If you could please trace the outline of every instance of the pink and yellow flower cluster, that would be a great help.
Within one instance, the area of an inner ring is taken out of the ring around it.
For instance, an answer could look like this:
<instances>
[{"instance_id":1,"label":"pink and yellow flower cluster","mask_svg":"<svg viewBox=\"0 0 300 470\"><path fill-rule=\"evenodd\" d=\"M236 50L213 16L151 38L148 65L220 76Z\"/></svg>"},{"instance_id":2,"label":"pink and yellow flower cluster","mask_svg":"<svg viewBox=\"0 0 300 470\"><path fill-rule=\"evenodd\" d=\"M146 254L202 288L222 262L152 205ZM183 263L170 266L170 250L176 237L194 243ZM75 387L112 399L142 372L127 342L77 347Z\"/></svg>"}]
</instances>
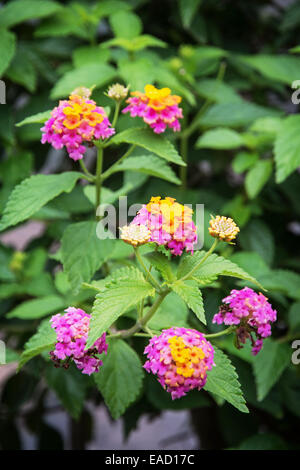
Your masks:
<instances>
[{"instance_id":1,"label":"pink and yellow flower cluster","mask_svg":"<svg viewBox=\"0 0 300 470\"><path fill-rule=\"evenodd\" d=\"M218 324L233 325L237 325L236 333L237 335L237 347L242 348L241 343L245 344L246 340L250 338L252 345L252 354L255 355L260 351L263 345L263 339L271 335L271 322L276 321L277 313L272 307L267 298L261 293L258 294L250 288L246 287L240 290L232 290L229 296L223 299L223 303L220 308L219 312L213 317L213 322ZM255 333L256 339L251 335Z\"/></svg>"},{"instance_id":2,"label":"pink and yellow flower cluster","mask_svg":"<svg viewBox=\"0 0 300 470\"><path fill-rule=\"evenodd\" d=\"M205 386L207 378L207 371L211 370L214 365L214 351L212 346L204 337L202 333L192 329L175 327L169 329L163 330L161 336L154 336L150 341L144 352L148 359L144 365L147 372L151 372L157 376L160 383L171 395L173 400L183 396L192 389L196 389L200 390Z\"/></svg>"},{"instance_id":3,"label":"pink and yellow flower cluster","mask_svg":"<svg viewBox=\"0 0 300 470\"><path fill-rule=\"evenodd\" d=\"M168 88L157 89L154 85L146 85L144 89L144 93L137 91L131 92L132 97L127 100L128 106L121 112L125 113L129 112L132 117L141 117L144 121L147 124L158 134L163 133L166 129L168 127L174 131L180 131L180 124L178 119L183 118L182 110L178 105L181 101L181 97L176 95L171 95L171 90Z\"/></svg>"},{"instance_id":4,"label":"pink and yellow flower cluster","mask_svg":"<svg viewBox=\"0 0 300 470\"><path fill-rule=\"evenodd\" d=\"M52 328L56 331L57 339L54 350L50 352L50 356L56 367L62 366L67 369L73 360L77 367L82 373L90 375L95 372L98 372L102 362L97 355L107 351L106 334L104 333L94 344L90 349L85 350L89 329L90 320L91 316L82 309L77 309L73 307L69 307L64 315L59 314L52 316L50 321Z\"/></svg>"},{"instance_id":5,"label":"pink and yellow flower cluster","mask_svg":"<svg viewBox=\"0 0 300 470\"><path fill-rule=\"evenodd\" d=\"M196 227L192 219L193 212L191 208L178 203L175 199L168 197L161 199L161 197L152 197L150 201L147 205L143 205L141 209L131 223L134 225L144 225L150 232L150 238L146 241L154 242L159 245L163 245L175 255L181 255L184 249L188 252L193 252L194 245L197 241Z\"/></svg>"},{"instance_id":6,"label":"pink and yellow flower cluster","mask_svg":"<svg viewBox=\"0 0 300 470\"><path fill-rule=\"evenodd\" d=\"M111 125L103 108L96 105L96 102L86 97L75 94L71 94L68 100L64 100L60 101L58 106L53 109L51 113L51 117L40 130L43 132L41 143L49 142L55 149L60 149L65 146L70 158L77 160L83 158L86 148L82 143L102 139L106 139L115 133L114 129L110 127Z\"/></svg>"}]
</instances>

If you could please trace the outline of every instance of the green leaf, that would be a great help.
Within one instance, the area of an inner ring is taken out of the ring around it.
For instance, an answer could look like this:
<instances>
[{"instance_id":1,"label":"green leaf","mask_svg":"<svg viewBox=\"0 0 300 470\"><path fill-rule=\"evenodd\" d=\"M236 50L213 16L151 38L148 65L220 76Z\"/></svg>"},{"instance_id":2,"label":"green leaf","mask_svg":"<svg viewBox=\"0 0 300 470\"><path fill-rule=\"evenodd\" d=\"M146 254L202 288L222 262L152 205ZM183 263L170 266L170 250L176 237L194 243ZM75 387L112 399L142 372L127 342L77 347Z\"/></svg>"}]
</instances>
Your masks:
<instances>
[{"instance_id":1,"label":"green leaf","mask_svg":"<svg viewBox=\"0 0 300 470\"><path fill-rule=\"evenodd\" d=\"M84 86L88 88L93 86L94 84L96 88L103 86L115 77L115 72L114 68L108 65L104 64L97 64L92 64L84 65L68 72L63 75L56 83L50 94L51 98L54 99L62 97L67 96L77 87Z\"/></svg>"},{"instance_id":2,"label":"green leaf","mask_svg":"<svg viewBox=\"0 0 300 470\"><path fill-rule=\"evenodd\" d=\"M2 219L0 223L0 231L17 224L27 219L35 213L48 202L63 192L70 192L73 188L77 180L81 177L81 173L71 172L66 172L56 175L33 175L14 188L5 207Z\"/></svg>"},{"instance_id":3,"label":"green leaf","mask_svg":"<svg viewBox=\"0 0 300 470\"><path fill-rule=\"evenodd\" d=\"M299 301L292 304L289 310L289 324L291 331L299 331L300 333L300 301Z\"/></svg>"},{"instance_id":4,"label":"green leaf","mask_svg":"<svg viewBox=\"0 0 300 470\"><path fill-rule=\"evenodd\" d=\"M9 65L15 53L15 44L16 40L15 36L12 32L8 31L1 27L0 28L0 75L1 77ZM2 6L1 12L4 10ZM0 20L0 26L1 24L1 19ZM1 14L0 17L1 18Z\"/></svg>"},{"instance_id":5,"label":"green leaf","mask_svg":"<svg viewBox=\"0 0 300 470\"><path fill-rule=\"evenodd\" d=\"M31 92L35 91L37 83L37 73L36 69L33 64L31 57L26 48L19 44L16 52L10 64L8 69L6 70L5 74L10 80L23 86Z\"/></svg>"},{"instance_id":6,"label":"green leaf","mask_svg":"<svg viewBox=\"0 0 300 470\"><path fill-rule=\"evenodd\" d=\"M30 360L34 357L40 354L45 351L50 351L54 346L56 339L56 332L51 326L49 319L49 317L41 322L36 333L28 340L24 347L24 350L20 358L18 369L19 370Z\"/></svg>"},{"instance_id":7,"label":"green leaf","mask_svg":"<svg viewBox=\"0 0 300 470\"><path fill-rule=\"evenodd\" d=\"M210 278L212 276L229 276L234 277L252 282L262 289L264 288L256 279L242 269L237 265L231 261L215 254L211 254L192 274L192 276L188 279L202 280L206 278ZM186 256L181 262L179 266L177 275L180 279L185 276L202 260L206 253L205 251L199 251L190 256Z\"/></svg>"},{"instance_id":8,"label":"green leaf","mask_svg":"<svg viewBox=\"0 0 300 470\"><path fill-rule=\"evenodd\" d=\"M296 168L300 166L300 138L299 133L300 119L300 115L293 115L284 119L280 130L276 138L274 147L276 170L276 182L280 183L286 179Z\"/></svg>"},{"instance_id":9,"label":"green leaf","mask_svg":"<svg viewBox=\"0 0 300 470\"><path fill-rule=\"evenodd\" d=\"M26 124L41 123L43 123L47 121L51 116L51 110L46 110L48 111L41 112L34 115L28 117L24 119L16 124L17 127L20 127Z\"/></svg>"},{"instance_id":10,"label":"green leaf","mask_svg":"<svg viewBox=\"0 0 300 470\"><path fill-rule=\"evenodd\" d=\"M299 79L300 73L300 58L286 55L279 55L257 54L259 55L245 56L238 58L251 67L255 69L265 76L266 78L284 83L290 86L293 81Z\"/></svg>"},{"instance_id":11,"label":"green leaf","mask_svg":"<svg viewBox=\"0 0 300 470\"><path fill-rule=\"evenodd\" d=\"M136 172L144 173L155 177L160 178L175 184L180 184L181 182L170 167L163 160L158 157L154 155L142 155L128 158L113 168L113 173L121 171L126 171L128 170Z\"/></svg>"},{"instance_id":12,"label":"green leaf","mask_svg":"<svg viewBox=\"0 0 300 470\"><path fill-rule=\"evenodd\" d=\"M89 284L85 283L83 287L92 288L99 292L105 291L107 286L113 281L118 281L122 279L126 280L130 279L131 280L143 281L144 279L143 273L138 269L132 266L128 266L117 269L104 279L93 281Z\"/></svg>"},{"instance_id":13,"label":"green leaf","mask_svg":"<svg viewBox=\"0 0 300 470\"><path fill-rule=\"evenodd\" d=\"M122 11L117 11L111 15L109 19L111 27L115 36L119 38L131 39L136 37L140 35L142 31L142 23L139 17L132 12L128 11L120 10Z\"/></svg>"},{"instance_id":14,"label":"green leaf","mask_svg":"<svg viewBox=\"0 0 300 470\"><path fill-rule=\"evenodd\" d=\"M155 268L156 270L160 272L163 278L168 282L172 282L175 280L175 276L171 267L170 261L168 259L164 254L157 252L153 252L147 253L145 256L149 261Z\"/></svg>"},{"instance_id":15,"label":"green leaf","mask_svg":"<svg viewBox=\"0 0 300 470\"><path fill-rule=\"evenodd\" d=\"M151 319L147 324L151 329L158 330L175 326L188 328L189 326L187 321L189 313L186 303L174 292L170 292L165 298L161 304L157 311Z\"/></svg>"},{"instance_id":16,"label":"green leaf","mask_svg":"<svg viewBox=\"0 0 300 470\"><path fill-rule=\"evenodd\" d=\"M237 94L233 88L229 85L216 79L205 79L198 82L195 87L199 94L201 96L217 103L232 103L236 102L238 103L242 102L242 98Z\"/></svg>"},{"instance_id":17,"label":"green leaf","mask_svg":"<svg viewBox=\"0 0 300 470\"><path fill-rule=\"evenodd\" d=\"M238 127L245 126L252 123L255 120L262 117L275 117L281 114L273 109L260 106L254 103L244 101L239 103L222 103L211 106L204 116L199 119L199 125L207 127L227 126L232 127Z\"/></svg>"},{"instance_id":18,"label":"green leaf","mask_svg":"<svg viewBox=\"0 0 300 470\"><path fill-rule=\"evenodd\" d=\"M250 199L254 199L257 196L269 179L272 173L272 160L258 160L252 168L248 172L245 179L245 187L248 195Z\"/></svg>"},{"instance_id":19,"label":"green leaf","mask_svg":"<svg viewBox=\"0 0 300 470\"><path fill-rule=\"evenodd\" d=\"M252 219L247 225L241 233L239 237L240 243L244 251L252 252L252 251L257 253L265 260L268 265L271 265L274 257L275 249L274 237L272 232L270 228L262 220L256 219Z\"/></svg>"},{"instance_id":20,"label":"green leaf","mask_svg":"<svg viewBox=\"0 0 300 470\"><path fill-rule=\"evenodd\" d=\"M123 414L127 407L137 399L141 390L144 376L141 362L137 354L125 341L118 339L114 339L109 342L107 356L103 358L103 365L98 373L94 375L95 381L113 418L117 419Z\"/></svg>"},{"instance_id":21,"label":"green leaf","mask_svg":"<svg viewBox=\"0 0 300 470\"><path fill-rule=\"evenodd\" d=\"M6 314L7 318L31 319L35 319L40 318L48 314L53 313L57 313L58 311L67 307L66 302L62 297L55 295L51 295L49 296L43 297L36 299L25 301Z\"/></svg>"},{"instance_id":22,"label":"green leaf","mask_svg":"<svg viewBox=\"0 0 300 470\"><path fill-rule=\"evenodd\" d=\"M243 145L244 143L243 139L239 133L233 130L225 128L215 128L217 129L210 130L206 132L201 136L200 136L196 142L196 148L226 149L232 149L237 148Z\"/></svg>"},{"instance_id":23,"label":"green leaf","mask_svg":"<svg viewBox=\"0 0 300 470\"><path fill-rule=\"evenodd\" d=\"M291 360L291 352L290 347L286 344L277 342L268 338L264 340L264 344L262 349L257 356L253 363L253 367L257 389L257 396L259 401L263 400L275 384L279 379L284 370L289 364Z\"/></svg>"},{"instance_id":24,"label":"green leaf","mask_svg":"<svg viewBox=\"0 0 300 470\"><path fill-rule=\"evenodd\" d=\"M183 26L186 30L190 26L199 6L200 6L201 0L179 0L179 10Z\"/></svg>"},{"instance_id":25,"label":"green leaf","mask_svg":"<svg viewBox=\"0 0 300 470\"><path fill-rule=\"evenodd\" d=\"M128 83L132 89L143 89L146 83L153 82L155 79L155 72L152 61L145 57L141 57L134 61L125 60L121 60L118 65L119 65L119 70L121 77L125 83ZM118 41L129 41L124 39ZM121 46L125 48L124 44ZM133 42L130 40L130 44ZM129 50L132 50L131 46ZM126 48L128 51L128 46Z\"/></svg>"},{"instance_id":26,"label":"green leaf","mask_svg":"<svg viewBox=\"0 0 300 470\"><path fill-rule=\"evenodd\" d=\"M137 304L146 297L150 296L154 296L155 292L154 288L149 283L144 280L125 279L121 279L108 284L106 290L97 294L93 307L92 313L92 317L90 325L90 331L87 344L87 348L93 345L96 340L124 313L129 309Z\"/></svg>"},{"instance_id":27,"label":"green leaf","mask_svg":"<svg viewBox=\"0 0 300 470\"><path fill-rule=\"evenodd\" d=\"M77 419L81 414L84 404L88 383L88 379L79 370L74 367L72 367L67 370L63 368L55 368L53 364L49 364L46 370L45 377L50 388L53 389L61 403L71 416L73 419Z\"/></svg>"},{"instance_id":28,"label":"green leaf","mask_svg":"<svg viewBox=\"0 0 300 470\"><path fill-rule=\"evenodd\" d=\"M215 367L211 370L207 372L207 381L204 389L207 391L219 396L227 401L243 413L248 413L249 411L246 405L236 371L234 367L226 354L225 354L219 349L214 346L215 353L214 356Z\"/></svg>"},{"instance_id":29,"label":"green leaf","mask_svg":"<svg viewBox=\"0 0 300 470\"><path fill-rule=\"evenodd\" d=\"M58 3L48 0L15 0L11 1L6 5L1 8L0 22L0 26L11 27L17 24L27 20L31 20L37 18L42 18L50 15L58 11L61 7Z\"/></svg>"},{"instance_id":30,"label":"green leaf","mask_svg":"<svg viewBox=\"0 0 300 470\"><path fill-rule=\"evenodd\" d=\"M75 67L79 68L86 65L91 63L96 64L107 62L109 60L110 52L98 46L83 46L74 50L72 55L74 66Z\"/></svg>"},{"instance_id":31,"label":"green leaf","mask_svg":"<svg viewBox=\"0 0 300 470\"><path fill-rule=\"evenodd\" d=\"M238 153L237 153L233 160L232 165L233 170L237 173L242 173L252 167L257 161L259 157L258 153L240 152Z\"/></svg>"},{"instance_id":32,"label":"green leaf","mask_svg":"<svg viewBox=\"0 0 300 470\"><path fill-rule=\"evenodd\" d=\"M186 302L190 309L195 313L197 317L202 323L206 324L206 321L204 309L202 294L196 283L192 281L182 281L178 280L170 285L173 291Z\"/></svg>"},{"instance_id":33,"label":"green leaf","mask_svg":"<svg viewBox=\"0 0 300 470\"><path fill-rule=\"evenodd\" d=\"M182 166L186 166L186 165L180 156L175 148L165 137L155 134L152 130L143 128L130 128L118 134L111 139L110 142L118 145L125 142L131 144L133 144L146 149L154 153L167 161L175 163Z\"/></svg>"},{"instance_id":34,"label":"green leaf","mask_svg":"<svg viewBox=\"0 0 300 470\"><path fill-rule=\"evenodd\" d=\"M64 232L62 240L62 262L69 281L74 290L78 290L83 282L88 282L94 274L101 266L105 262L114 246L114 240L110 239L101 239L97 237L98 224L94 221L83 221L68 226Z\"/></svg>"}]
</instances>

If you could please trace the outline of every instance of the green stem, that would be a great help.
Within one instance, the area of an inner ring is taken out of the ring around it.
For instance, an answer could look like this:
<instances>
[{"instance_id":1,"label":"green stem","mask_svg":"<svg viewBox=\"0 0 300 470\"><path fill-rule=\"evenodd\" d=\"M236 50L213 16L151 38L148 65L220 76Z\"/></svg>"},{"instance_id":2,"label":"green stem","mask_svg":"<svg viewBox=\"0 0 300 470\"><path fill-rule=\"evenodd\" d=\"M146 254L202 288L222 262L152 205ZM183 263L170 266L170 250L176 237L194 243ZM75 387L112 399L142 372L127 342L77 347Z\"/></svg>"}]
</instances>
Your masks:
<instances>
[{"instance_id":1,"label":"green stem","mask_svg":"<svg viewBox=\"0 0 300 470\"><path fill-rule=\"evenodd\" d=\"M180 144L180 153L186 165L180 167L180 171L181 187L183 190L187 188L187 177L188 149L188 136L183 136L181 137Z\"/></svg>"},{"instance_id":2,"label":"green stem","mask_svg":"<svg viewBox=\"0 0 300 470\"><path fill-rule=\"evenodd\" d=\"M98 146L97 158L96 177L96 214L97 212L97 208L99 207L101 199L101 194L102 178L101 178L103 163L103 150L102 146ZM101 218L97 216L96 217L98 221Z\"/></svg>"},{"instance_id":3,"label":"green stem","mask_svg":"<svg viewBox=\"0 0 300 470\"><path fill-rule=\"evenodd\" d=\"M230 326L230 327L217 333L209 334L204 334L204 337L207 338L216 338L225 335L227 335L233 332L235 328L235 326Z\"/></svg>"},{"instance_id":4,"label":"green stem","mask_svg":"<svg viewBox=\"0 0 300 470\"><path fill-rule=\"evenodd\" d=\"M199 268L213 252L215 249L218 243L218 239L215 239L215 240L211 247L206 254L200 261L198 264L196 264L192 270L180 279L180 281L183 281L189 278L192 274L194 272Z\"/></svg>"},{"instance_id":5,"label":"green stem","mask_svg":"<svg viewBox=\"0 0 300 470\"><path fill-rule=\"evenodd\" d=\"M121 102L122 101L116 101L115 110L113 119L112 123L112 127L115 128L115 124L116 125L120 110Z\"/></svg>"},{"instance_id":6,"label":"green stem","mask_svg":"<svg viewBox=\"0 0 300 470\"><path fill-rule=\"evenodd\" d=\"M161 287L157 281L155 279L147 268L143 261L142 257L139 251L139 247L134 247L135 255L137 260L141 266L150 282L155 287L158 292L161 292Z\"/></svg>"},{"instance_id":7,"label":"green stem","mask_svg":"<svg viewBox=\"0 0 300 470\"><path fill-rule=\"evenodd\" d=\"M88 180L89 181L93 182L95 180L95 176L90 173L87 169L82 158L81 160L80 158L79 163L80 165L82 170L86 176Z\"/></svg>"},{"instance_id":8,"label":"green stem","mask_svg":"<svg viewBox=\"0 0 300 470\"><path fill-rule=\"evenodd\" d=\"M137 145L132 145L123 156L106 171L102 174L102 181L106 180L112 174L113 174L116 169L120 163L128 157L132 152L136 146Z\"/></svg>"}]
</instances>

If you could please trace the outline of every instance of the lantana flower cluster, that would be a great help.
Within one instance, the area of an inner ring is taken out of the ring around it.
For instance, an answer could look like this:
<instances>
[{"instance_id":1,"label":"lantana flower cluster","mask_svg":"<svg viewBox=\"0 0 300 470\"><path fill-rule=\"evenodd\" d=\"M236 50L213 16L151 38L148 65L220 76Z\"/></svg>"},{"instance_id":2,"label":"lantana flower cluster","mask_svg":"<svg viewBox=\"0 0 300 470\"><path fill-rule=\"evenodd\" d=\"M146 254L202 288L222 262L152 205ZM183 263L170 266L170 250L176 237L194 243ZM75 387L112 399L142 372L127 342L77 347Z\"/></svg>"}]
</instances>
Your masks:
<instances>
[{"instance_id":1,"label":"lantana flower cluster","mask_svg":"<svg viewBox=\"0 0 300 470\"><path fill-rule=\"evenodd\" d=\"M193 252L194 245L197 241L196 227L192 219L193 212L191 208L178 203L175 199L168 197L161 199L161 197L152 197L150 201L147 205L143 205L138 213L131 223L129 227L133 225L144 226L149 230L151 235L145 242L149 241L164 246L168 249L175 255L181 255L184 249L188 252ZM133 241L128 236L128 230L124 227L121 231L121 238L128 243L134 245Z\"/></svg>"},{"instance_id":2,"label":"lantana flower cluster","mask_svg":"<svg viewBox=\"0 0 300 470\"><path fill-rule=\"evenodd\" d=\"M240 290L232 290L229 296L225 297L218 313L214 315L213 322L218 324L233 325L237 325L236 333L237 337L237 347L242 348L241 344L245 344L246 340L250 338L252 345L252 354L255 355L260 351L263 345L263 339L271 335L271 323L277 320L277 312L272 307L267 298L261 293L258 294L249 287L246 287ZM256 339L253 338L252 334L256 335Z\"/></svg>"},{"instance_id":3,"label":"lantana flower cluster","mask_svg":"<svg viewBox=\"0 0 300 470\"><path fill-rule=\"evenodd\" d=\"M50 352L50 356L56 367L61 367L68 368L72 360L75 363L77 368L84 374L90 375L95 372L98 372L102 362L97 355L103 353L107 353L108 346L106 342L106 334L104 333L94 344L91 348L85 350L89 329L91 315L79 308L69 307L64 315L59 314L53 315L50 321L52 328L56 331L57 339L54 350Z\"/></svg>"},{"instance_id":4,"label":"lantana flower cluster","mask_svg":"<svg viewBox=\"0 0 300 470\"><path fill-rule=\"evenodd\" d=\"M144 89L144 93L137 91L131 92L132 97L128 98L127 102L129 105L121 112L125 113L129 112L132 117L141 117L144 121L147 124L158 134L162 133L166 130L167 126L175 132L180 130L180 124L178 119L183 118L182 110L178 105L181 101L182 97L175 95L171 95L171 91L170 88L157 89L155 86L147 84Z\"/></svg>"},{"instance_id":5,"label":"lantana flower cluster","mask_svg":"<svg viewBox=\"0 0 300 470\"><path fill-rule=\"evenodd\" d=\"M181 327L176 327L164 330L160 336L154 336L150 341L144 352L148 359L144 365L145 370L157 375L159 383L171 394L173 400L183 396L192 389L196 389L200 390L205 386L207 378L207 371L211 370L214 365L214 351L212 346L205 338L202 333L195 330Z\"/></svg>"},{"instance_id":6,"label":"lantana flower cluster","mask_svg":"<svg viewBox=\"0 0 300 470\"><path fill-rule=\"evenodd\" d=\"M40 130L43 132L41 143L49 142L55 149L60 149L65 146L70 158L74 160L82 159L87 148L82 143L101 139L105 139L113 135L115 131L111 126L110 122L103 108L96 105L95 101L88 98L87 94L81 96L78 94L71 94L68 100L61 100L58 106L53 109L51 113L51 117Z\"/></svg>"}]
</instances>

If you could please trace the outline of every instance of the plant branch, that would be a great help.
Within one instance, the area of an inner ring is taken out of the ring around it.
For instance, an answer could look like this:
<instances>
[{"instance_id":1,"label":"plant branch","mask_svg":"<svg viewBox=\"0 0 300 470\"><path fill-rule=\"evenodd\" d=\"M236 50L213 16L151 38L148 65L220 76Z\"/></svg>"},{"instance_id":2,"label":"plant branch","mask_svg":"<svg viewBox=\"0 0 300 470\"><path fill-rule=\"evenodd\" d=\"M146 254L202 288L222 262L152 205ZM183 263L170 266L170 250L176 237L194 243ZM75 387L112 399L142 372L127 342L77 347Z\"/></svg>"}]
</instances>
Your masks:
<instances>
[{"instance_id":1,"label":"plant branch","mask_svg":"<svg viewBox=\"0 0 300 470\"><path fill-rule=\"evenodd\" d=\"M135 255L137 260L141 266L150 282L156 288L158 292L161 292L161 287L159 284L152 275L145 265L141 255L139 251L139 247L134 247Z\"/></svg>"},{"instance_id":2,"label":"plant branch","mask_svg":"<svg viewBox=\"0 0 300 470\"><path fill-rule=\"evenodd\" d=\"M103 165L103 148L99 144L98 148L97 157L96 178L95 177L96 185L96 212L97 214L97 209L100 204L101 200L101 193L102 181L101 177ZM96 217L98 221L98 216L96 216Z\"/></svg>"},{"instance_id":3,"label":"plant branch","mask_svg":"<svg viewBox=\"0 0 300 470\"><path fill-rule=\"evenodd\" d=\"M102 181L103 181L113 174L118 165L130 155L136 146L136 145L133 144L121 158L116 162L106 171L102 174Z\"/></svg>"},{"instance_id":4,"label":"plant branch","mask_svg":"<svg viewBox=\"0 0 300 470\"><path fill-rule=\"evenodd\" d=\"M203 264L210 255L211 254L212 254L216 247L218 243L218 239L215 239L215 240L211 247L207 252L205 256L201 259L199 263L194 266L192 270L180 279L180 281L183 281L189 278L192 274L194 272L199 268L199 266Z\"/></svg>"}]
</instances>

